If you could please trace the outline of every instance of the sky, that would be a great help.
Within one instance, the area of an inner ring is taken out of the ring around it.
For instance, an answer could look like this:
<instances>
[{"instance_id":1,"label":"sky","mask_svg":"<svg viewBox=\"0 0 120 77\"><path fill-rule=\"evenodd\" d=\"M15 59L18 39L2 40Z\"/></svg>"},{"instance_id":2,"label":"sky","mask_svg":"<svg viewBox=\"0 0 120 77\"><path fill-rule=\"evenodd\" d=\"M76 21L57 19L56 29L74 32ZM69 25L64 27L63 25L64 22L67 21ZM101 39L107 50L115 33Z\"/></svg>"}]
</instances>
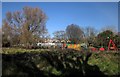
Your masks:
<instances>
[{"instance_id":1,"label":"sky","mask_svg":"<svg viewBox=\"0 0 120 77\"><path fill-rule=\"evenodd\" d=\"M2 24L2 2L0 0L0 28Z\"/></svg>"},{"instance_id":2,"label":"sky","mask_svg":"<svg viewBox=\"0 0 120 77\"><path fill-rule=\"evenodd\" d=\"M65 30L68 25L73 24L79 25L80 27L85 28L86 26L90 26L96 28L98 30L99 30L105 26L114 26L118 27L118 3L116 2L20 2L3 2L2 5L2 19L4 19L6 14L6 12L10 11L12 12L20 10L18 11L20 11L26 6L34 7L38 7L42 9L45 14L46 14L48 18L46 24L46 29L47 27L49 34L50 32L51 37L53 37L53 32L61 30ZM1 22L0 24L1 26Z\"/></svg>"},{"instance_id":3,"label":"sky","mask_svg":"<svg viewBox=\"0 0 120 77\"><path fill-rule=\"evenodd\" d=\"M118 14L118 32L120 32L120 21L119 23L120 19L120 14ZM118 7L119 11L118 9L118 13L120 13L120 3L119 1Z\"/></svg>"}]
</instances>

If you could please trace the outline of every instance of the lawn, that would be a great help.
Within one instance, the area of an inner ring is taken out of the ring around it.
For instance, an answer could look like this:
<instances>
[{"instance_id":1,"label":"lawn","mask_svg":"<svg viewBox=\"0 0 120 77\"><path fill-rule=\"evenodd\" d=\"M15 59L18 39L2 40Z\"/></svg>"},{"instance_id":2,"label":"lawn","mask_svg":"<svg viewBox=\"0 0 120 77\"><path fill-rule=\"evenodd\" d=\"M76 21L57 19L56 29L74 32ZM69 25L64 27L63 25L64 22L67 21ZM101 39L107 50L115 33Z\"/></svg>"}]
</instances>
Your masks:
<instances>
[{"instance_id":1,"label":"lawn","mask_svg":"<svg viewBox=\"0 0 120 77\"><path fill-rule=\"evenodd\" d=\"M49 51L49 49L29 49L17 48L2 48L2 53L7 54L14 54L18 53L31 52L31 53L34 52L39 52L37 53L44 51Z\"/></svg>"},{"instance_id":2,"label":"lawn","mask_svg":"<svg viewBox=\"0 0 120 77\"><path fill-rule=\"evenodd\" d=\"M71 76L73 75L77 77L78 76L88 76L93 75L110 76L116 76L120 75L118 67L119 63L118 59L120 54L120 53L112 51L108 52L87 52L81 52L74 50L70 50L52 49L30 49L12 48L3 48L2 56L3 60L3 73L2 71L3 76L9 76L14 75L28 77L30 76L37 77L40 75L41 75L44 77L51 77L55 76L60 77L66 77Z\"/></svg>"}]
</instances>

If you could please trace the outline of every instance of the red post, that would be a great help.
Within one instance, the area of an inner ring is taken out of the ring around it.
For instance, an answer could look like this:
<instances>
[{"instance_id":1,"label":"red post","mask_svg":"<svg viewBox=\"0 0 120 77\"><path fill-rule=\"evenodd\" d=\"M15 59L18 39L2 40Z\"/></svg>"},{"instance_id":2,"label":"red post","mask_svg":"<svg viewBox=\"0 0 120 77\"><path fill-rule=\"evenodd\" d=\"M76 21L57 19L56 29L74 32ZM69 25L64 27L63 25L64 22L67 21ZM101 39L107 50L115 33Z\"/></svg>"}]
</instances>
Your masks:
<instances>
[{"instance_id":1,"label":"red post","mask_svg":"<svg viewBox=\"0 0 120 77\"><path fill-rule=\"evenodd\" d=\"M108 46L108 52L110 49L110 45L112 42L112 45L115 51L116 49L117 51L117 48L112 40L110 39Z\"/></svg>"}]
</instances>

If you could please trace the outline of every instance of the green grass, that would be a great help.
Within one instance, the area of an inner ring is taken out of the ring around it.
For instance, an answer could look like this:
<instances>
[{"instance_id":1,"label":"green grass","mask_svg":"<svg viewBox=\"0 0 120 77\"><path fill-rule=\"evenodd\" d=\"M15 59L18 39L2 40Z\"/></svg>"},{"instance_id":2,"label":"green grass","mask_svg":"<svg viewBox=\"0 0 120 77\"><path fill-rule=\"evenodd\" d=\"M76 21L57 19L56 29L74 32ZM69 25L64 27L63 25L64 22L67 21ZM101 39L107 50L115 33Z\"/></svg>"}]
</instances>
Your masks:
<instances>
[{"instance_id":1,"label":"green grass","mask_svg":"<svg viewBox=\"0 0 120 77\"><path fill-rule=\"evenodd\" d=\"M19 53L30 52L28 53L35 52L39 52L37 53L45 51L49 51L49 49L29 49L17 48L2 48L2 53L7 54L14 54Z\"/></svg>"},{"instance_id":2,"label":"green grass","mask_svg":"<svg viewBox=\"0 0 120 77\"><path fill-rule=\"evenodd\" d=\"M108 52L104 51L106 52L102 52L98 51L100 52L93 52L91 57L89 58L88 63L88 64L93 65L97 65L100 69L100 71L105 72L103 73L110 76L113 75L117 75L119 71L118 67L119 61L118 62L118 57L120 54L120 53L116 52L112 51L114 52ZM48 49L29 49L15 48L3 48L2 51L2 53L7 54L11 54L22 53L26 52L30 53L35 52L39 53L47 51L51 51ZM47 71L51 71L52 73L56 75L60 75L61 73L62 72L58 71L54 68L48 65L44 65L48 63L44 63L44 62L44 60L40 60L36 58L35 59L36 64L39 64L35 66L37 66L37 67L42 69L43 70ZM39 61L43 61L43 62L37 62Z\"/></svg>"},{"instance_id":3,"label":"green grass","mask_svg":"<svg viewBox=\"0 0 120 77\"><path fill-rule=\"evenodd\" d=\"M88 62L90 65L97 65L100 69L100 70L106 74L107 75L117 75L119 71L118 66L119 61L118 60L119 53L115 52L101 52L97 53L93 53L93 54L90 58Z\"/></svg>"}]
</instances>

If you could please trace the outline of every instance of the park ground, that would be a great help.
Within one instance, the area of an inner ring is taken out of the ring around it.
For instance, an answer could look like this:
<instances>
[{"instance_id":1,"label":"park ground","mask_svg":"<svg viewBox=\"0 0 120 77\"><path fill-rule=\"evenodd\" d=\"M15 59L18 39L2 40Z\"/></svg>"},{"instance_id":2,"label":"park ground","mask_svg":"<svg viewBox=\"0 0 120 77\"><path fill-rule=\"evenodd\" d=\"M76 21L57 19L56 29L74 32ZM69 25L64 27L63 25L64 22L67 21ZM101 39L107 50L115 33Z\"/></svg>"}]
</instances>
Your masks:
<instances>
[{"instance_id":1,"label":"park ground","mask_svg":"<svg viewBox=\"0 0 120 77\"><path fill-rule=\"evenodd\" d=\"M44 77L54 77L52 76L61 77L66 77L74 75L77 77L78 76L88 76L92 75L107 76L116 76L120 75L119 68L119 57L120 53L115 51L100 51L94 52L86 51L82 52L75 50L67 49L60 50L62 49L31 49L13 48L3 48L2 51L2 63L3 69L2 67L3 73L2 71L3 76L18 76L16 77L22 76L27 77L31 76L33 77L37 77L40 75Z\"/></svg>"}]
</instances>

